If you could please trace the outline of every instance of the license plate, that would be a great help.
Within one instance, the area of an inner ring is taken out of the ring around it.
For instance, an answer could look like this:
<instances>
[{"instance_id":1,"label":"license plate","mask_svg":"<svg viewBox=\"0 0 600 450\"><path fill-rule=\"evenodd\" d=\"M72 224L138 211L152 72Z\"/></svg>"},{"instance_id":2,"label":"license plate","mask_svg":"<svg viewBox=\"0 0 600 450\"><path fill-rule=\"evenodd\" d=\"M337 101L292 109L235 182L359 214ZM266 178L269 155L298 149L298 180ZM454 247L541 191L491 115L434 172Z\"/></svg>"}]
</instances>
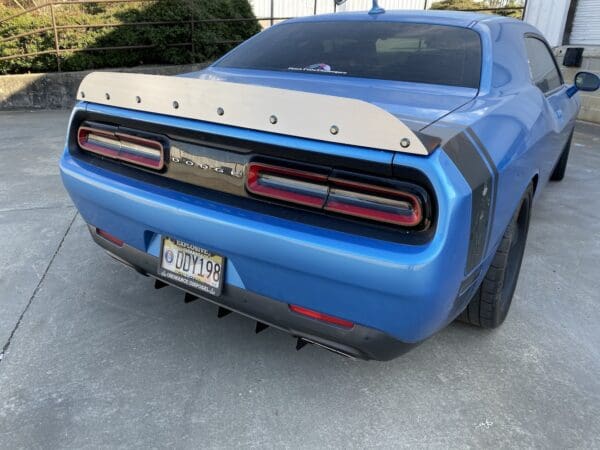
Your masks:
<instances>
[{"instance_id":1,"label":"license plate","mask_svg":"<svg viewBox=\"0 0 600 450\"><path fill-rule=\"evenodd\" d=\"M160 262L158 271L161 276L216 296L220 295L223 286L225 258L219 255L210 252L202 248L168 237L163 237L161 251Z\"/></svg>"}]
</instances>

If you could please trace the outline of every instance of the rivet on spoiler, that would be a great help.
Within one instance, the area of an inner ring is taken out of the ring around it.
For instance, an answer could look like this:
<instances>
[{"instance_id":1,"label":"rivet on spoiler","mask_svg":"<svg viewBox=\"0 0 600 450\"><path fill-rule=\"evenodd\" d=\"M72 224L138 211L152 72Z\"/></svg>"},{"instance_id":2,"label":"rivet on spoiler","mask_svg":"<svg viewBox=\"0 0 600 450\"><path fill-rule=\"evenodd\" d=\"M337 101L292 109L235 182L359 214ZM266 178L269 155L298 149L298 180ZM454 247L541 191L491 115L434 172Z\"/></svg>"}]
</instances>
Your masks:
<instances>
[{"instance_id":1,"label":"rivet on spoiler","mask_svg":"<svg viewBox=\"0 0 600 450\"><path fill-rule=\"evenodd\" d=\"M269 119L271 124L276 124L278 120L276 116L275 115L271 115Z\"/></svg>"},{"instance_id":2,"label":"rivet on spoiler","mask_svg":"<svg viewBox=\"0 0 600 450\"><path fill-rule=\"evenodd\" d=\"M406 148L410 146L410 140L407 138L403 138L400 142L400 144L402 148Z\"/></svg>"}]
</instances>

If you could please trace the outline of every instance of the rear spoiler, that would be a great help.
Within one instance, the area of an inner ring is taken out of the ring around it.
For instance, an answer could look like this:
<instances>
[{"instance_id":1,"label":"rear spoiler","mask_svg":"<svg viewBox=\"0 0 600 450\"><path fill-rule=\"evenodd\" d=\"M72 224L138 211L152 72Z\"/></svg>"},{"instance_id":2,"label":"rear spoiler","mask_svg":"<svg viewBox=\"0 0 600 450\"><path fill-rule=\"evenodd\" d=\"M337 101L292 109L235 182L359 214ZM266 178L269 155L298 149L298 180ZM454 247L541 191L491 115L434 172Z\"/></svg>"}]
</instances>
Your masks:
<instances>
[{"instance_id":1,"label":"rear spoiler","mask_svg":"<svg viewBox=\"0 0 600 450\"><path fill-rule=\"evenodd\" d=\"M420 155L428 155L440 144L437 139L412 131L400 120L388 112L370 103L355 99L260 86L194 78L109 72L93 72L85 77L81 83L77 95L78 100L105 105L214 123L273 133L355 146Z\"/></svg>"}]
</instances>

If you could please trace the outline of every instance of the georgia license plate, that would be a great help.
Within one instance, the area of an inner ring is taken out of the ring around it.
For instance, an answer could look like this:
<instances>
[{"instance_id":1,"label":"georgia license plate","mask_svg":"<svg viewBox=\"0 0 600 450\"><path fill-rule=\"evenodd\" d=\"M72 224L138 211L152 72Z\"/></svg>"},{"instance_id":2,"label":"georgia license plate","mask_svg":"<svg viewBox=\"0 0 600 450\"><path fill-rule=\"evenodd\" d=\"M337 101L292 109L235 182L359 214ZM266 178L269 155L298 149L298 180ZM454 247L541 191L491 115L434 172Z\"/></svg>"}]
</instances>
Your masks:
<instances>
[{"instance_id":1,"label":"georgia license plate","mask_svg":"<svg viewBox=\"0 0 600 450\"><path fill-rule=\"evenodd\" d=\"M161 251L160 263L158 272L161 276L216 296L220 295L223 283L225 258L193 245L167 237L163 237Z\"/></svg>"}]
</instances>

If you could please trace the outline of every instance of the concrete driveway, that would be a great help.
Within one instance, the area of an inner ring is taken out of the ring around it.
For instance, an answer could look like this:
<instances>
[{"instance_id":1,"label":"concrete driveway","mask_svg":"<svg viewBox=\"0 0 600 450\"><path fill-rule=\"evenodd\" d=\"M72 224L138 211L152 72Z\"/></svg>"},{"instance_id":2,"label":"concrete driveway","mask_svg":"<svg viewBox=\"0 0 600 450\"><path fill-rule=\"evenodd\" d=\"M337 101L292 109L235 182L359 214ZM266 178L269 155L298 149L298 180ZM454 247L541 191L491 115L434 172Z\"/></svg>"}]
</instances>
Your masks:
<instances>
[{"instance_id":1,"label":"concrete driveway","mask_svg":"<svg viewBox=\"0 0 600 450\"><path fill-rule=\"evenodd\" d=\"M185 306L182 294L171 288L155 291L151 281L120 265L95 246L61 185L57 166L68 118L67 112L0 113L0 349L0 448L178 447L343 448L471 448L600 448L600 127L579 124L566 179L548 186L535 205L528 245L513 308L503 328L490 332L455 323L402 358L385 363L351 361L311 346L296 353L292 338L271 329L255 337L253 321L234 315L218 320L214 305L200 301Z\"/></svg>"}]
</instances>

